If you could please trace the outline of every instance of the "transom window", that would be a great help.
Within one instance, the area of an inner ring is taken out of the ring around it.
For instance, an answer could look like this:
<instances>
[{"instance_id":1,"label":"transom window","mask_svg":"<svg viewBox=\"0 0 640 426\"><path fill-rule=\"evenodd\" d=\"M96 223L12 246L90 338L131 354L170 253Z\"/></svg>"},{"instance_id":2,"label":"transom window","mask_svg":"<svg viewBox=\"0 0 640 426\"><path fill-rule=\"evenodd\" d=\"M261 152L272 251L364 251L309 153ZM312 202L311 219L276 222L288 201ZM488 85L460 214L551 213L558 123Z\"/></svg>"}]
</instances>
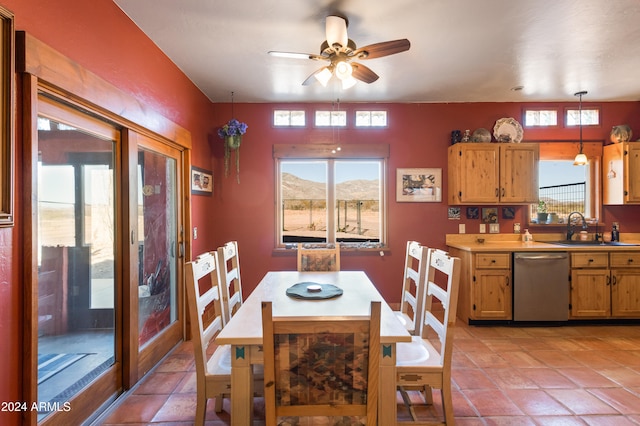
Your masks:
<instances>
[{"instance_id":1,"label":"transom window","mask_svg":"<svg viewBox=\"0 0 640 426\"><path fill-rule=\"evenodd\" d=\"M285 153L288 149L286 145L275 147L276 157L278 198L277 203L277 246L281 247L301 242L321 242L332 243L339 242L344 245L352 245L367 248L376 248L384 245L386 225L385 209L385 195L386 157L382 158L375 155L354 157L354 146L343 146L341 150L333 153L331 147L325 147L327 155L319 152L318 145L310 146L306 153L300 146L295 147L296 158L290 158Z\"/></svg>"},{"instance_id":2,"label":"transom window","mask_svg":"<svg viewBox=\"0 0 640 426\"><path fill-rule=\"evenodd\" d=\"M285 127L289 126L294 127L301 127L305 126L305 110L274 110L274 126L281 126Z\"/></svg>"},{"instance_id":3,"label":"transom window","mask_svg":"<svg viewBox=\"0 0 640 426\"><path fill-rule=\"evenodd\" d=\"M525 126L530 127L548 127L557 126L558 123L557 118L557 110L529 109L525 109Z\"/></svg>"},{"instance_id":4,"label":"transom window","mask_svg":"<svg viewBox=\"0 0 640 426\"><path fill-rule=\"evenodd\" d=\"M355 116L355 123L356 127L383 127L387 126L387 111L356 111Z\"/></svg>"},{"instance_id":5,"label":"transom window","mask_svg":"<svg viewBox=\"0 0 640 426\"><path fill-rule=\"evenodd\" d=\"M347 115L346 111L324 111L320 110L315 112L315 126L327 126L342 127L346 126L347 122Z\"/></svg>"},{"instance_id":6,"label":"transom window","mask_svg":"<svg viewBox=\"0 0 640 426\"><path fill-rule=\"evenodd\" d=\"M600 111L598 108L592 108L588 109L582 108L582 120L581 124L584 126L593 126L600 125L599 115ZM580 109L566 109L566 115L565 120L566 126L576 126L580 125Z\"/></svg>"}]
</instances>

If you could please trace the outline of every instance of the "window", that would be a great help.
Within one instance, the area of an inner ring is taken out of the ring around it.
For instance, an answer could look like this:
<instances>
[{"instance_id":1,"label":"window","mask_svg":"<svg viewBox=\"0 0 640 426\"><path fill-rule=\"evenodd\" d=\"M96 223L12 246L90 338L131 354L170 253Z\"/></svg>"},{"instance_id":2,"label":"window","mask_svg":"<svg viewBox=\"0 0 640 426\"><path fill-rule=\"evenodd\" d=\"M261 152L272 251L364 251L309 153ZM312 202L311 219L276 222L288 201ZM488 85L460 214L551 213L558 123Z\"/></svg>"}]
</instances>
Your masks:
<instances>
[{"instance_id":1,"label":"window","mask_svg":"<svg viewBox=\"0 0 640 426\"><path fill-rule=\"evenodd\" d=\"M314 145L308 147L277 145L274 149L276 158L278 198L277 203L277 247L300 242L326 242L368 248L376 248L384 245L386 238L386 194L386 160L388 153L388 145L358 146L342 146L342 150L332 153L332 146ZM289 157L294 151L296 158Z\"/></svg>"},{"instance_id":2,"label":"window","mask_svg":"<svg viewBox=\"0 0 640 426\"><path fill-rule=\"evenodd\" d=\"M599 117L599 109L595 108L588 109L582 108L582 126L595 126L600 124ZM566 109L566 115L565 120L566 126L576 126L580 125L580 109Z\"/></svg>"},{"instance_id":3,"label":"window","mask_svg":"<svg viewBox=\"0 0 640 426\"><path fill-rule=\"evenodd\" d=\"M566 224L569 214L576 211L582 214L586 219L599 217L600 207L597 194L600 193L598 176L600 168L600 153L602 149L602 145L598 143L585 143L583 149L589 160L589 164L585 166L573 166L573 158L578 151L578 144L569 142L549 142L540 144L539 179L539 199L544 209L539 209L539 205L530 205L530 222L543 225L560 224ZM546 213L546 219L544 214L539 216L537 212Z\"/></svg>"},{"instance_id":4,"label":"window","mask_svg":"<svg viewBox=\"0 0 640 426\"><path fill-rule=\"evenodd\" d=\"M548 110L526 109L525 112L525 126L530 127L546 127L557 126L557 110Z\"/></svg>"},{"instance_id":5,"label":"window","mask_svg":"<svg viewBox=\"0 0 640 426\"><path fill-rule=\"evenodd\" d=\"M346 126L346 111L316 111L315 116L315 126L338 126L342 127Z\"/></svg>"},{"instance_id":6,"label":"window","mask_svg":"<svg viewBox=\"0 0 640 426\"><path fill-rule=\"evenodd\" d=\"M355 123L356 127L383 127L387 126L387 111L356 111L355 118Z\"/></svg>"},{"instance_id":7,"label":"window","mask_svg":"<svg viewBox=\"0 0 640 426\"><path fill-rule=\"evenodd\" d=\"M274 126L284 127L288 126L295 127L301 127L305 126L305 110L274 110Z\"/></svg>"}]
</instances>

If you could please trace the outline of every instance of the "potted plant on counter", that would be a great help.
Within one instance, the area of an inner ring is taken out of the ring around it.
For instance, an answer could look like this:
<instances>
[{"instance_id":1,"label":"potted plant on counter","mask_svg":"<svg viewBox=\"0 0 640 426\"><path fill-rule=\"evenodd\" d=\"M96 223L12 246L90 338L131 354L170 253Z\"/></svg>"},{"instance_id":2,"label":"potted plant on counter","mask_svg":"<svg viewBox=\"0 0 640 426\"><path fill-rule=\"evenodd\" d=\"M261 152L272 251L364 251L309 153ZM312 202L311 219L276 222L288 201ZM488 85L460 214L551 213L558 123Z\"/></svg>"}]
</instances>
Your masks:
<instances>
[{"instance_id":1,"label":"potted plant on counter","mask_svg":"<svg viewBox=\"0 0 640 426\"><path fill-rule=\"evenodd\" d=\"M541 200L539 200L537 208L537 220L538 224L546 224L548 217L547 209L547 205L545 201Z\"/></svg>"}]
</instances>

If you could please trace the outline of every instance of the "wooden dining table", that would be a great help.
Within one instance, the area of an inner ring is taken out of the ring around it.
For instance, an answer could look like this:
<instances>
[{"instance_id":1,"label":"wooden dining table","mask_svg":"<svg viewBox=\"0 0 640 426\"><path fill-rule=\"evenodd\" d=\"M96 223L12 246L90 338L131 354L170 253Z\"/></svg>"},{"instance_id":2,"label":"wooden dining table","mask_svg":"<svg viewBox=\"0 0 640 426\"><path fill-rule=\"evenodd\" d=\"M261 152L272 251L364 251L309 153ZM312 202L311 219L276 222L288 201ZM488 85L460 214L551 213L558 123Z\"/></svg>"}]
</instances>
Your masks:
<instances>
[{"instance_id":1,"label":"wooden dining table","mask_svg":"<svg viewBox=\"0 0 640 426\"><path fill-rule=\"evenodd\" d=\"M364 271L314 272L279 271L268 272L250 295L215 339L215 343L220 345L231 344L231 419L233 425L251 425L253 420L253 365L264 363L262 351L263 338L262 334L261 301L269 301L273 303L273 317L288 317L292 319L309 320L325 317L348 317L369 315L371 301L381 301L380 377L379 384L378 425L395 425L397 416L396 393L396 342L410 342L411 338L405 327L399 321ZM287 289L297 283L333 284L343 290L343 294L335 298L320 300L310 300L291 297L286 294Z\"/></svg>"}]
</instances>

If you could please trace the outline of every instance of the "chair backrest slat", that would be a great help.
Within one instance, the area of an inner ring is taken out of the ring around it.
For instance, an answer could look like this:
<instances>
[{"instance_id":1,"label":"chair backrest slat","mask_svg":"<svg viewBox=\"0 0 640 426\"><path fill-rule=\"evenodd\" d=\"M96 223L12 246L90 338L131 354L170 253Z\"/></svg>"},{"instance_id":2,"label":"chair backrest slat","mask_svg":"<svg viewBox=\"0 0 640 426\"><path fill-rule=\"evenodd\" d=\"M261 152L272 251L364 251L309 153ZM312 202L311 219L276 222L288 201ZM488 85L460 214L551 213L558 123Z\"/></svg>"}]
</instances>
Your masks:
<instances>
[{"instance_id":1,"label":"chair backrest slat","mask_svg":"<svg viewBox=\"0 0 640 426\"><path fill-rule=\"evenodd\" d=\"M225 324L229 322L231 318L243 302L241 278L238 249L238 245L236 241L231 241L218 248L218 254L220 277L221 294L222 298L223 318Z\"/></svg>"},{"instance_id":2,"label":"chair backrest slat","mask_svg":"<svg viewBox=\"0 0 640 426\"><path fill-rule=\"evenodd\" d=\"M185 263L185 283L187 299L187 308L189 317L191 336L193 342L196 361L196 369L199 376L204 377L206 370L207 355L206 351L216 335L221 331L224 325L220 295L217 252L209 252L199 256L193 261ZM201 286L207 287L201 294Z\"/></svg>"},{"instance_id":3,"label":"chair backrest slat","mask_svg":"<svg viewBox=\"0 0 640 426\"><path fill-rule=\"evenodd\" d=\"M442 344L440 350L441 358L446 362L450 362L450 352L452 351L453 329L456 320L457 302L459 289L460 269L460 259L452 256L441 249L431 250L425 292L423 319L420 335L424 338L428 338L428 328L435 330ZM441 321L432 311L432 304L434 298L440 301L443 311ZM442 287L435 282L437 271L446 278L442 280Z\"/></svg>"},{"instance_id":4,"label":"chair backrest slat","mask_svg":"<svg viewBox=\"0 0 640 426\"><path fill-rule=\"evenodd\" d=\"M406 249L403 282L403 286L400 311L407 317L412 319L412 323L407 327L410 333L415 334L419 334L420 325L423 320L422 315L426 276L428 266L429 252L428 248L415 241L408 241Z\"/></svg>"}]
</instances>

